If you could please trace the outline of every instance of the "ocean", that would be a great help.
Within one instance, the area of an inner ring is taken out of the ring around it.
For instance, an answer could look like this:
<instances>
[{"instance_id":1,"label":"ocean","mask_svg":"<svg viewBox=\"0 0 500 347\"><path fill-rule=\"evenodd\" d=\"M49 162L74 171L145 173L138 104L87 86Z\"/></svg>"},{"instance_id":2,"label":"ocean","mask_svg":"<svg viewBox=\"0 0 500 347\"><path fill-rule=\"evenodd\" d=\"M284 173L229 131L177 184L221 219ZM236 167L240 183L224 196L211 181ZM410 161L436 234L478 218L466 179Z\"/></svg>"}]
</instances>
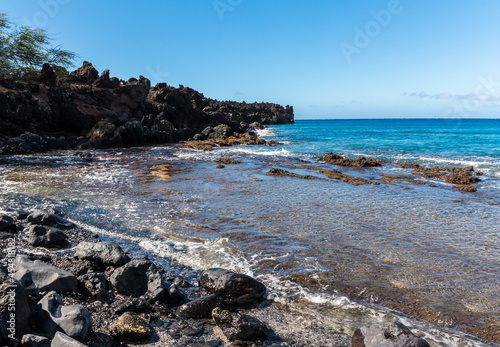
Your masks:
<instances>
[{"instance_id":1,"label":"ocean","mask_svg":"<svg viewBox=\"0 0 500 347\"><path fill-rule=\"evenodd\" d=\"M330 335L340 331L347 336L361 325L380 320L399 320L429 341L432 346L489 346L500 341L500 119L360 119L356 120L297 120L295 124L271 126L258 132L264 139L280 142L275 146L245 146L223 147L207 152L171 146L91 151L93 157L83 158L70 151L0 158L0 209L7 211L40 207L61 209L70 220L120 244L131 253L147 256L167 266L181 266L187 279L206 268L222 267L254 276L269 287L268 297L287 308L283 326L293 324L297 315L305 316L315 327L314 337L298 336L294 344L326 346ZM483 173L474 193L459 191L450 184L431 178L415 177L419 183L400 181L389 184L381 179L382 175L411 175L410 170L394 164L406 162L425 166L472 167ZM352 159L361 156L387 161L381 168L349 168L316 162L329 151ZM355 185L328 179L319 173L319 169L333 169L380 184ZM308 179L265 175L272 167L324 179ZM243 162L217 169L214 159L228 157Z\"/></svg>"}]
</instances>

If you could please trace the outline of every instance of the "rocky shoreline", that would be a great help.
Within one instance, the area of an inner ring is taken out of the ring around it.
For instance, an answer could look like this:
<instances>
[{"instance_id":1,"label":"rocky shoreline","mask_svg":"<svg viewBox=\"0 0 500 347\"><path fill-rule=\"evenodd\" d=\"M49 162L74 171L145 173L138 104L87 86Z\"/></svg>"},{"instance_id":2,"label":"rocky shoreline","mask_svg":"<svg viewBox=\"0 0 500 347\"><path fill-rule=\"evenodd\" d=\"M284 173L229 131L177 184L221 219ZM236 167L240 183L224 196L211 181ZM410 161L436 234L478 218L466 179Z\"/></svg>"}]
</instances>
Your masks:
<instances>
[{"instance_id":1,"label":"rocky shoreline","mask_svg":"<svg viewBox=\"0 0 500 347\"><path fill-rule=\"evenodd\" d=\"M99 236L68 221L57 211L45 211L35 210L30 213L17 211L0 216L0 274L2 281L0 288L0 344L7 346L116 346L144 344L158 346L298 346L285 334L281 335L268 317L258 318L259 312L276 304L266 299L266 287L254 278L222 269L207 269L201 272L196 282L187 280L180 275L174 277L147 258L131 258L117 243L100 240ZM352 346L378 346L389 338L394 346L430 346L424 340L414 335L401 323L379 323L362 327L353 333ZM345 336L326 344L348 346Z\"/></svg>"},{"instance_id":2,"label":"rocky shoreline","mask_svg":"<svg viewBox=\"0 0 500 347\"><path fill-rule=\"evenodd\" d=\"M214 145L224 145L224 141L231 136L238 138L240 142L261 144L250 131L265 124L286 124L294 122L293 107L267 103L242 103L206 98L203 94L182 85L176 88L163 83L151 86L150 81L142 76L124 81L110 76L109 69L99 73L90 62L84 62L82 67L65 77L57 76L49 64L45 64L37 80L28 80L0 74L0 154L23 154L64 149L112 148L172 143L189 140L207 140Z\"/></svg>"}]
</instances>

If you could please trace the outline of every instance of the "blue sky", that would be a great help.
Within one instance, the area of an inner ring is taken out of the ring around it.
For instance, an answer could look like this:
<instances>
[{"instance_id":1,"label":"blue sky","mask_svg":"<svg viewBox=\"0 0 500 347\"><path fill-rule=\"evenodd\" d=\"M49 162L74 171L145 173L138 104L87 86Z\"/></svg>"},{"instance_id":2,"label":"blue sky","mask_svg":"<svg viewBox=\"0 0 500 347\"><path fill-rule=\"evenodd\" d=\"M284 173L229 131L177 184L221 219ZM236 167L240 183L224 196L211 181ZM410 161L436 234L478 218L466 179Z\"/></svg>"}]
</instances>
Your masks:
<instances>
[{"instance_id":1,"label":"blue sky","mask_svg":"<svg viewBox=\"0 0 500 347\"><path fill-rule=\"evenodd\" d=\"M294 106L296 118L331 118L488 117L500 118L500 0L386 0L382 1L324 0L309 1L303 0L214 0L202 1L168 0L133 1L125 0L0 0L0 10L17 23L43 27L55 38L55 42L79 54L78 66L84 60L91 61L99 71L110 69L111 75L124 79L141 75L148 77L154 83L162 81L175 86L180 84L194 88L209 97L221 100L267 101Z\"/></svg>"}]
</instances>

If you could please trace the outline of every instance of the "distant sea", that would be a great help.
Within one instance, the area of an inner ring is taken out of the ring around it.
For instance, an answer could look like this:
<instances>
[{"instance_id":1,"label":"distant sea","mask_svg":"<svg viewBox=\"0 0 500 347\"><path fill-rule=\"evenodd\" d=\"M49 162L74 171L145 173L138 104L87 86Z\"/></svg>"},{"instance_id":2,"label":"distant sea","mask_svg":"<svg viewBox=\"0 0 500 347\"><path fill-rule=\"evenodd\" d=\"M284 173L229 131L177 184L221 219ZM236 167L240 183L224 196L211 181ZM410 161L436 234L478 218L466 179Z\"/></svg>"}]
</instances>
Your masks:
<instances>
[{"instance_id":1,"label":"distant sea","mask_svg":"<svg viewBox=\"0 0 500 347\"><path fill-rule=\"evenodd\" d=\"M377 120L297 120L295 124L272 126L258 132L266 139L280 142L278 146L247 146L225 147L206 152L172 146L92 151L93 158L82 158L66 152L0 158L0 206L6 211L34 206L60 208L71 220L123 245L127 249L160 262L170 259L192 270L221 267L253 275L268 286L270 298L290 308L290 317L303 314L316 328L318 341L302 345L324 345L332 331L351 333L359 325L382 320L400 320L435 346L487 346L500 341L500 119L381 119ZM381 180L381 174L410 175L410 170L388 163L380 168L348 168L316 162L329 151L350 158L362 156L392 162L418 163L423 166L473 167L483 173L474 193L464 193L441 181L419 178L422 184L399 182L388 184ZM337 170L374 181L381 184L356 186L337 181L268 176L266 172L273 168L324 178L311 166ZM216 170L215 158L231 157L243 163ZM482 343L468 333L490 341Z\"/></svg>"}]
</instances>

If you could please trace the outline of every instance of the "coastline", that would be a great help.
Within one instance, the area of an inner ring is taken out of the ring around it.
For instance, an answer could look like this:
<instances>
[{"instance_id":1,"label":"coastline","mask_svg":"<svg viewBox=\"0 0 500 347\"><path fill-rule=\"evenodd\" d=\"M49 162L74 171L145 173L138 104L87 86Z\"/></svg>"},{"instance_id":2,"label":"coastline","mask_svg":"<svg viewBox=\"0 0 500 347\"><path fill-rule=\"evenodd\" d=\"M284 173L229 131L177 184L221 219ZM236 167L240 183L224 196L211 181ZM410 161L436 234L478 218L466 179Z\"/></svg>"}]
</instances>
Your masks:
<instances>
[{"instance_id":1,"label":"coastline","mask_svg":"<svg viewBox=\"0 0 500 347\"><path fill-rule=\"evenodd\" d=\"M343 288L342 292L346 294L352 299L357 299L363 301L370 302L369 297L373 295L373 292L365 292L366 296L360 296L358 295L361 291L362 288L355 289ZM269 306L271 311L267 311L262 312L258 310L254 311L251 311L251 313L256 315L259 317L266 317L266 315L276 316L280 311L287 310L282 307L278 307L272 305L280 305L282 304L277 303ZM334 329L331 336L337 336L339 339L339 341L346 341L350 339L350 334L346 334L340 330L336 330ZM405 305L406 300L402 300L397 294L394 298L393 304L397 304L395 306L389 305L389 307L400 308L404 311ZM293 333L289 331L280 325L281 329L285 329L286 330L282 330L278 327L273 327L273 330L277 331L281 331L282 334L277 334L283 339L286 334L292 334L289 336L293 336ZM315 340L310 340L309 344L304 342L304 345L315 345L310 342ZM302 335L306 334L307 328L306 331L302 332ZM297 343L299 342L294 342L298 344L292 344L295 345L301 345ZM313 336L309 336L309 338L313 339ZM396 306L400 304L403 306ZM223 161L227 163L229 161ZM339 333L341 335L335 335ZM411 312L416 312L415 310ZM284 319L282 316L282 320ZM215 165L215 163L212 164ZM341 287L338 288L341 289ZM276 311L273 310L276 309ZM301 341L300 340L295 341Z\"/></svg>"}]
</instances>

